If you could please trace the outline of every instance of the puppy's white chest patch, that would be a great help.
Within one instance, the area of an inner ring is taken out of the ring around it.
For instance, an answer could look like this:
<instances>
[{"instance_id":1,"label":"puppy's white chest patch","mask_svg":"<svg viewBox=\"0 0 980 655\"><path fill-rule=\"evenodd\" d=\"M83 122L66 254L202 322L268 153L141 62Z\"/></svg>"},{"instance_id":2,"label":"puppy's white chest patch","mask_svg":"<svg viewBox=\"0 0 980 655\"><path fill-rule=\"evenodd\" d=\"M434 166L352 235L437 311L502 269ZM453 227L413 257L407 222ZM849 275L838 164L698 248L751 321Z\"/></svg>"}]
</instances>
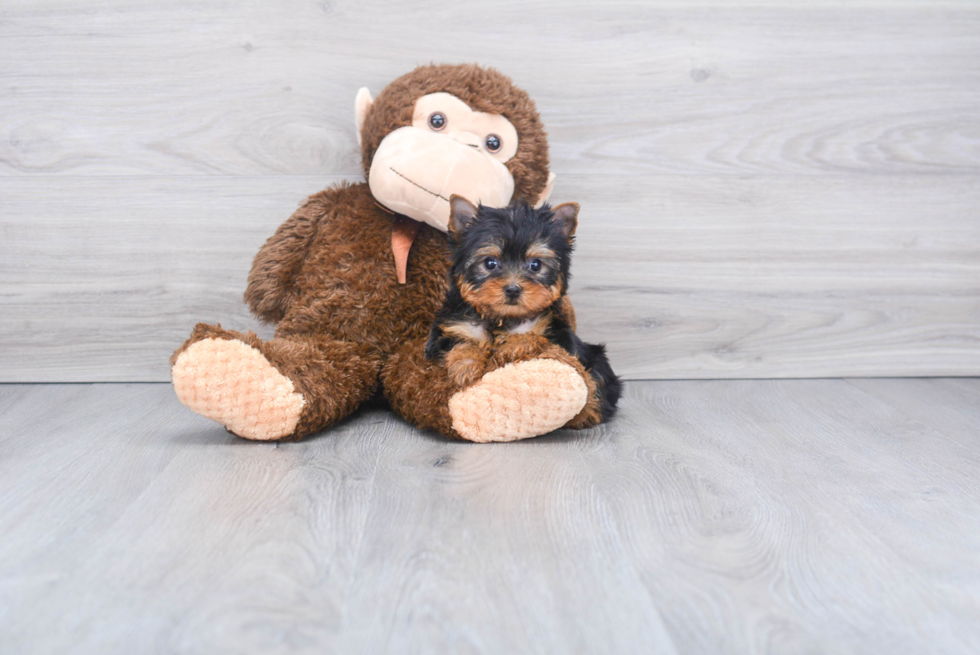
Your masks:
<instances>
[{"instance_id":1,"label":"puppy's white chest patch","mask_svg":"<svg viewBox=\"0 0 980 655\"><path fill-rule=\"evenodd\" d=\"M540 333L541 329L541 317L537 317L532 319L526 319L509 329L507 333L514 334Z\"/></svg>"},{"instance_id":2,"label":"puppy's white chest patch","mask_svg":"<svg viewBox=\"0 0 980 655\"><path fill-rule=\"evenodd\" d=\"M488 334L483 324L474 322L466 324L467 333L471 339L478 341L483 341L488 339Z\"/></svg>"},{"instance_id":3,"label":"puppy's white chest patch","mask_svg":"<svg viewBox=\"0 0 980 655\"><path fill-rule=\"evenodd\" d=\"M459 322L446 327L444 331L448 334L464 339L477 342L489 341L489 336L483 324L478 322Z\"/></svg>"}]
</instances>

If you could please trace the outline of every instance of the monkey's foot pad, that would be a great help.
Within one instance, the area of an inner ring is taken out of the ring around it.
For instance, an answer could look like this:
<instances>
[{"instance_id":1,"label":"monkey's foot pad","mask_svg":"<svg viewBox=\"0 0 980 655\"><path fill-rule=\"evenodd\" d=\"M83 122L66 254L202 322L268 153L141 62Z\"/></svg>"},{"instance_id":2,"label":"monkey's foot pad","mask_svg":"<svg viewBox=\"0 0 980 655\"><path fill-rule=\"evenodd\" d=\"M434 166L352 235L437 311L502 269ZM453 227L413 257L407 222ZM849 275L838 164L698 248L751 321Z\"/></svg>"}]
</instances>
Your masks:
<instances>
[{"instance_id":1,"label":"monkey's foot pad","mask_svg":"<svg viewBox=\"0 0 980 655\"><path fill-rule=\"evenodd\" d=\"M586 404L588 393L586 383L572 366L550 359L535 359L506 365L487 374L476 384L454 395L449 401L449 408L455 430L465 439L477 442L512 441L541 435L561 427L578 414Z\"/></svg>"},{"instance_id":2,"label":"monkey's foot pad","mask_svg":"<svg viewBox=\"0 0 980 655\"><path fill-rule=\"evenodd\" d=\"M254 440L273 440L283 438L293 432L300 418L305 401L302 395L295 391L293 382L282 374L256 349L238 340L208 338L194 343L179 355L172 369L172 380L178 399L193 411L222 424L235 435Z\"/></svg>"}]
</instances>

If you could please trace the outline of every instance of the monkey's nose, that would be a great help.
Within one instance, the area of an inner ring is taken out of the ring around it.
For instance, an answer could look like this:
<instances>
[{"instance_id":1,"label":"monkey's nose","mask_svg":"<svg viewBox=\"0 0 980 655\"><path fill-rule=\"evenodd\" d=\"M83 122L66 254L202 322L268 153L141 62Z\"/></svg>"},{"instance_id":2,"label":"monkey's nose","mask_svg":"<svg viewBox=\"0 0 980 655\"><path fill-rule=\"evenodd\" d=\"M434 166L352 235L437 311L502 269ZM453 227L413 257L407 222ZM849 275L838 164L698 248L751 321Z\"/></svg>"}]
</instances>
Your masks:
<instances>
[{"instance_id":1,"label":"monkey's nose","mask_svg":"<svg viewBox=\"0 0 980 655\"><path fill-rule=\"evenodd\" d=\"M522 287L515 284L509 284L503 288L506 297L510 300L515 300L521 295L522 291Z\"/></svg>"}]
</instances>

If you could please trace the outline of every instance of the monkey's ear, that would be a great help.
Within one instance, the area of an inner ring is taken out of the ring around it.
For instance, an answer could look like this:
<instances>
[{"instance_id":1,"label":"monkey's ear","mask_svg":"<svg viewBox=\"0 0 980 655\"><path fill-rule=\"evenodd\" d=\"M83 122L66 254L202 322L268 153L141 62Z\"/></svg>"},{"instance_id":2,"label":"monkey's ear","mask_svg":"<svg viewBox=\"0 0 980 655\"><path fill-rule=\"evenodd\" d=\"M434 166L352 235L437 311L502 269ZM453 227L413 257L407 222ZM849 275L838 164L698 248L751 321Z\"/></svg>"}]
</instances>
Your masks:
<instances>
[{"instance_id":1,"label":"monkey's ear","mask_svg":"<svg viewBox=\"0 0 980 655\"><path fill-rule=\"evenodd\" d=\"M549 172L546 184L534 206L536 208L540 208L549 198L553 190L554 184L556 177L553 172Z\"/></svg>"},{"instance_id":2,"label":"monkey's ear","mask_svg":"<svg viewBox=\"0 0 980 655\"><path fill-rule=\"evenodd\" d=\"M552 208L553 215L552 222L568 240L573 236L577 226L577 218L580 207L576 202L566 202Z\"/></svg>"},{"instance_id":3,"label":"monkey's ear","mask_svg":"<svg viewBox=\"0 0 980 655\"><path fill-rule=\"evenodd\" d=\"M458 195L454 194L450 196L450 219L448 225L450 234L457 236L466 230L471 223L475 220L478 212L478 208L465 198Z\"/></svg>"},{"instance_id":4,"label":"monkey's ear","mask_svg":"<svg viewBox=\"0 0 980 655\"><path fill-rule=\"evenodd\" d=\"M355 102L355 117L356 135L359 147L362 142L362 130L368 110L373 103L373 99L367 87L361 87L356 95Z\"/></svg>"}]
</instances>

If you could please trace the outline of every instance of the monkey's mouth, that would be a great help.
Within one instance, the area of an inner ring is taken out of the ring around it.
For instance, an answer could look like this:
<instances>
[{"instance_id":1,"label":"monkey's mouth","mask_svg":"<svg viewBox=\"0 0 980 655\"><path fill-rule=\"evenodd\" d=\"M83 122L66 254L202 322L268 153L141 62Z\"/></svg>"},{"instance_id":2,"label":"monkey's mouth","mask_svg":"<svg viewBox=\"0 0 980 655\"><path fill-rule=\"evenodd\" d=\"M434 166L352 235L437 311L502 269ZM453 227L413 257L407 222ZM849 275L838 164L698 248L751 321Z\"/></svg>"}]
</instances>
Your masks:
<instances>
[{"instance_id":1,"label":"monkey's mouth","mask_svg":"<svg viewBox=\"0 0 980 655\"><path fill-rule=\"evenodd\" d=\"M420 185L395 169L389 166L389 170L408 182L414 186L431 195L440 199L448 203L448 199L443 196L428 189Z\"/></svg>"}]
</instances>

